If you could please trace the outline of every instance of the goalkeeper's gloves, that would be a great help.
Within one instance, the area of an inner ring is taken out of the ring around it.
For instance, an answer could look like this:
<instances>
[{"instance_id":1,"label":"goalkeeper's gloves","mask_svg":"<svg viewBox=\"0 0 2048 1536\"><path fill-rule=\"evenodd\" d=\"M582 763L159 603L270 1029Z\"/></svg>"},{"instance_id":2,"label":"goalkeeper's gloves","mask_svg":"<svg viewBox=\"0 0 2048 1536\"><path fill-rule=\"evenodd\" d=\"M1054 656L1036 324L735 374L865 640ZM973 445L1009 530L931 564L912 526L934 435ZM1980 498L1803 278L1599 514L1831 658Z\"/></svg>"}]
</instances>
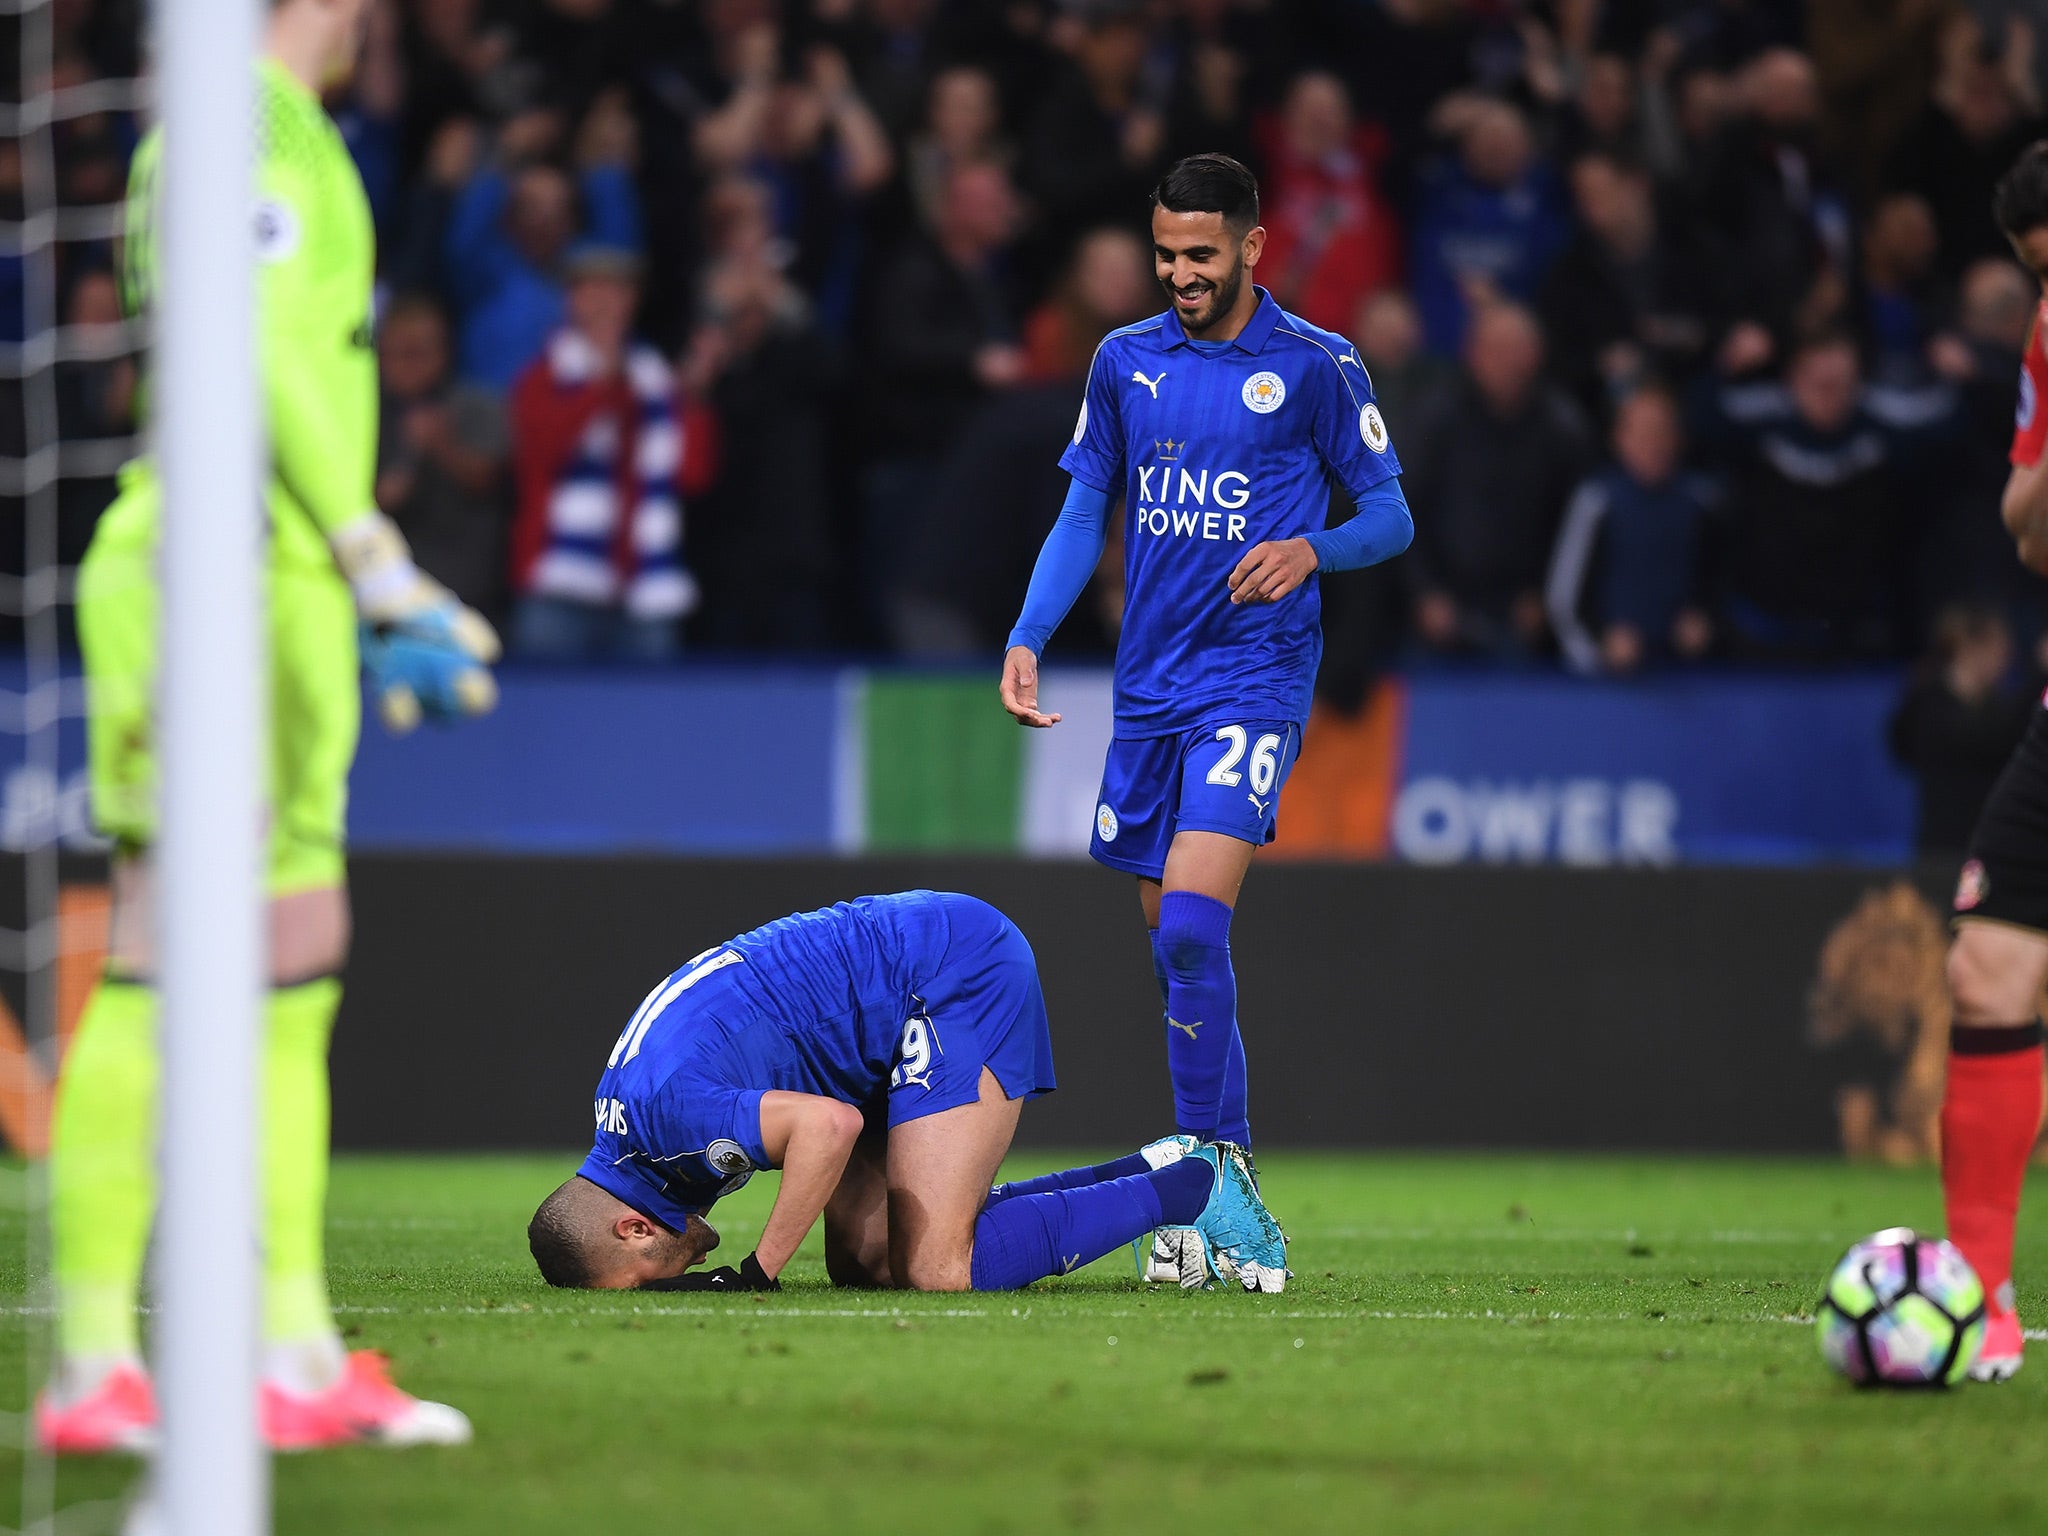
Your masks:
<instances>
[{"instance_id":1,"label":"goalkeeper's gloves","mask_svg":"<svg viewBox=\"0 0 2048 1536\"><path fill-rule=\"evenodd\" d=\"M726 1266L706 1271L689 1272L667 1278L641 1282L640 1290L737 1292L742 1291L780 1291L779 1281L765 1272L755 1254L749 1254L737 1268Z\"/></svg>"},{"instance_id":2,"label":"goalkeeper's gloves","mask_svg":"<svg viewBox=\"0 0 2048 1536\"><path fill-rule=\"evenodd\" d=\"M379 629L364 623L360 631L361 660L381 717L391 733L402 735L414 729L422 719L449 720L488 713L497 701L497 688L491 673L465 652L439 640L423 638L398 627Z\"/></svg>"},{"instance_id":3,"label":"goalkeeper's gloves","mask_svg":"<svg viewBox=\"0 0 2048 1536\"><path fill-rule=\"evenodd\" d=\"M402 735L425 717L443 719L486 713L496 704L496 686L487 668L501 655L498 638L489 623L416 566L401 531L383 513L371 511L337 531L330 540L338 565L351 584L363 628L362 659L386 727Z\"/></svg>"}]
</instances>

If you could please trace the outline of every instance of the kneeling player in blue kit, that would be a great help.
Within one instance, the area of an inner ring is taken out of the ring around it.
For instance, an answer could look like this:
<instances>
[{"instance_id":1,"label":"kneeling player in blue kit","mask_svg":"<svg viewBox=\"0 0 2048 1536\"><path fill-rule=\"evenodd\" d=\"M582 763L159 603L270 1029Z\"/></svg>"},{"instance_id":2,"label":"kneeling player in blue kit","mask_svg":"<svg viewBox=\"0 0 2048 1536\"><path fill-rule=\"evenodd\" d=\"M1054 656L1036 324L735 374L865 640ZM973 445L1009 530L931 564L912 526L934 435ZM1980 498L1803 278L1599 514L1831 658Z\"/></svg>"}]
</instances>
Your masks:
<instances>
[{"instance_id":1,"label":"kneeling player in blue kit","mask_svg":"<svg viewBox=\"0 0 2048 1536\"><path fill-rule=\"evenodd\" d=\"M1252 1290L1277 1290L1286 1275L1283 1240L1240 1162L1190 1138L1173 1137L1101 1167L1076 1169L990 1189L1017 1127L1022 1101L1055 1088L1045 1005L1030 947L1013 923L988 904L964 895L920 891L870 897L779 920L701 954L650 992L618 1038L596 1091L594 1149L575 1175L546 1198L528 1229L542 1277L556 1287L768 1290L822 1214L828 1273L835 1284L934 1290L1005 1290L1076 1269L1160 1227L1191 1226L1203 1237L1179 1274L1189 1287L1222 1275ZM781 1184L757 1248L738 1267L688 1274L719 1242L703 1213L763 1167L781 1169Z\"/></svg>"}]
</instances>

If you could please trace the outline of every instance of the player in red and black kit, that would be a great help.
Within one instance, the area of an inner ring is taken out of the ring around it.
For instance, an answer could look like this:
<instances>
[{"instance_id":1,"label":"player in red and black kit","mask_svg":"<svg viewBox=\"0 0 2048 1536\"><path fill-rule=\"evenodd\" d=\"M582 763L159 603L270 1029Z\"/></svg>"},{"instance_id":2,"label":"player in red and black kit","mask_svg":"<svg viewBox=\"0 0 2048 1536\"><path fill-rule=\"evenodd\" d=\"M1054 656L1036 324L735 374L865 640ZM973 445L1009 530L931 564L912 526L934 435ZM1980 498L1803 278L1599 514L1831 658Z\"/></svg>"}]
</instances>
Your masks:
<instances>
[{"instance_id":1,"label":"player in red and black kit","mask_svg":"<svg viewBox=\"0 0 2048 1536\"><path fill-rule=\"evenodd\" d=\"M1950 1236L1978 1270L1988 1295L1988 1329L1972 1377L1986 1381L2008 1380L2022 1364L2023 1343L2011 1275L2016 1219L2025 1170L2041 1124L2043 1101L2043 1032L2038 1000L2048 977L2048 707L2036 708L2026 736L1994 788L1980 816L1954 898L1955 935L1946 966L1953 1007L1951 1051L1941 1119L1943 1188ZM2025 150L1995 190L1994 214L2017 254L2040 282L2044 294L2026 345L2002 517L2024 565L2039 574L2048 574L2048 333L2048 140Z\"/></svg>"}]
</instances>

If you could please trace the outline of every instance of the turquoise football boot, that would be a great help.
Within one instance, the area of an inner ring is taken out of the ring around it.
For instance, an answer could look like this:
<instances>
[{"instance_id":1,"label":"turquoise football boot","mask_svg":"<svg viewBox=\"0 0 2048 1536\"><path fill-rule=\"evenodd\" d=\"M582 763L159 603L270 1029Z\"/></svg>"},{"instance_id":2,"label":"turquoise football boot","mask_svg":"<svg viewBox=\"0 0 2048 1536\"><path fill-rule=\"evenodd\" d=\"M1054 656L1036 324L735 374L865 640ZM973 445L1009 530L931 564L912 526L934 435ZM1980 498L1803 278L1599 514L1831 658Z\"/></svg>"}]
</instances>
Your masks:
<instances>
[{"instance_id":1,"label":"turquoise football boot","mask_svg":"<svg viewBox=\"0 0 2048 1536\"><path fill-rule=\"evenodd\" d=\"M1282 1292L1288 1277L1284 1233L1263 1202L1250 1171L1249 1161L1240 1148L1211 1143L1190 1154L1214 1162L1218 1172L1211 1198L1195 1225L1206 1239L1211 1263L1224 1278L1236 1280L1245 1290L1270 1294Z\"/></svg>"}]
</instances>

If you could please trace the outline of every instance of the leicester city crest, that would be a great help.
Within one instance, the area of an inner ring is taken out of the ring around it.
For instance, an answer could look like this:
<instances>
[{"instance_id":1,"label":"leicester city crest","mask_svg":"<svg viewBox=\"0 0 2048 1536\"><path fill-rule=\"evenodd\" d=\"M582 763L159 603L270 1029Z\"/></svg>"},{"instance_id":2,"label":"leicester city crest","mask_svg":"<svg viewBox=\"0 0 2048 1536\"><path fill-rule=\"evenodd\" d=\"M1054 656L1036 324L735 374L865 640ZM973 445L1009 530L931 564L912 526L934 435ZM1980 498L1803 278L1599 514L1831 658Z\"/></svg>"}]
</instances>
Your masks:
<instances>
[{"instance_id":1,"label":"leicester city crest","mask_svg":"<svg viewBox=\"0 0 2048 1536\"><path fill-rule=\"evenodd\" d=\"M1286 397L1286 388L1282 379L1275 373L1262 370L1246 380L1241 391L1244 405L1256 414L1267 414L1279 409Z\"/></svg>"}]
</instances>

